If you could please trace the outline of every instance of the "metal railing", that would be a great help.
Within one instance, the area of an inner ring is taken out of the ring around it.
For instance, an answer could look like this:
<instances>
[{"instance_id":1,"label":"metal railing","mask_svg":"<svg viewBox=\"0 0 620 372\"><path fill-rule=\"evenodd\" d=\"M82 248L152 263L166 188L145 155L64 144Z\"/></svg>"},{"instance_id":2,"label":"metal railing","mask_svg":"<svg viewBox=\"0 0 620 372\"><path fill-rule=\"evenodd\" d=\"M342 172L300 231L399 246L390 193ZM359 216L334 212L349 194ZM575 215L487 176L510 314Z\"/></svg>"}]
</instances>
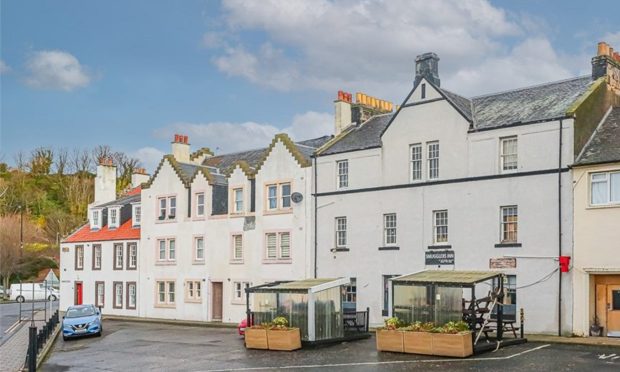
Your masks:
<instances>
[{"instance_id":1,"label":"metal railing","mask_svg":"<svg viewBox=\"0 0 620 372\"><path fill-rule=\"evenodd\" d=\"M27 366L29 372L33 372L36 371L37 357L40 350L45 346L46 342L50 339L59 323L59 310L56 310L41 328L37 331L34 321L31 321L31 324L29 328L29 336L28 351L26 357L25 366Z\"/></svg>"}]
</instances>

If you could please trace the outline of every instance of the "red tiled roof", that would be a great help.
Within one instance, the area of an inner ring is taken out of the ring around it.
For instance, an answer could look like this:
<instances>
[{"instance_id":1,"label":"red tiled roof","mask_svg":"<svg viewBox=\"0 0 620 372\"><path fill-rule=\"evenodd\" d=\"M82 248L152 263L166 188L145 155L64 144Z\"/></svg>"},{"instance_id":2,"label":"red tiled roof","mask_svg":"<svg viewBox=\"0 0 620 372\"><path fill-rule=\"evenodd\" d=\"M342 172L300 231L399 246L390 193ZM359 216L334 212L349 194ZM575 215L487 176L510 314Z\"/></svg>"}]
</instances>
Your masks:
<instances>
[{"instance_id":1,"label":"red tiled roof","mask_svg":"<svg viewBox=\"0 0 620 372\"><path fill-rule=\"evenodd\" d=\"M126 192L123 196L129 196L136 195L140 194L141 190L141 185L140 185Z\"/></svg>"},{"instance_id":2,"label":"red tiled roof","mask_svg":"<svg viewBox=\"0 0 620 372\"><path fill-rule=\"evenodd\" d=\"M114 229L109 229L107 225L98 230L91 230L88 223L64 240L63 243L90 242L117 240L136 240L140 239L140 227L132 228L132 219L129 219L118 228Z\"/></svg>"}]
</instances>

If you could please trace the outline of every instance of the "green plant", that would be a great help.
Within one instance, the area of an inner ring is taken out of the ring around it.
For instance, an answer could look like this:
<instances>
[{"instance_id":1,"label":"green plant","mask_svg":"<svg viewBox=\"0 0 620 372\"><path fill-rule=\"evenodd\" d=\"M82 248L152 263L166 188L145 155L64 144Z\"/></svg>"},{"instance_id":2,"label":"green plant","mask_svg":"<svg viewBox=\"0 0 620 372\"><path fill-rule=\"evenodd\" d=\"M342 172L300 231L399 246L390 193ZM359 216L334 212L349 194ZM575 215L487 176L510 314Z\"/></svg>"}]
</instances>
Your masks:
<instances>
[{"instance_id":1,"label":"green plant","mask_svg":"<svg viewBox=\"0 0 620 372\"><path fill-rule=\"evenodd\" d=\"M398 328L404 327L405 325L403 321L397 317L393 317L389 318L384 321L385 325L385 329L390 330L394 330Z\"/></svg>"},{"instance_id":2,"label":"green plant","mask_svg":"<svg viewBox=\"0 0 620 372\"><path fill-rule=\"evenodd\" d=\"M287 328L289 323L287 318L286 318L282 316L278 316L272 320L272 326L276 328Z\"/></svg>"}]
</instances>

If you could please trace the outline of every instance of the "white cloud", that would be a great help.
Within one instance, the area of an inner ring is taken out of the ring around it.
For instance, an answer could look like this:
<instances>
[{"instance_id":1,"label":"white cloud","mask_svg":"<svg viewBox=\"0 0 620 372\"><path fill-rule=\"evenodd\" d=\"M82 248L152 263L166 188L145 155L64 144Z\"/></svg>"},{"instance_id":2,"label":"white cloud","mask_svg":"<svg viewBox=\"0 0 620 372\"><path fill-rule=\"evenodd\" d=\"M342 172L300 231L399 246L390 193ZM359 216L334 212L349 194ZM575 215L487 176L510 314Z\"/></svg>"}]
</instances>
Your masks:
<instances>
[{"instance_id":1,"label":"white cloud","mask_svg":"<svg viewBox=\"0 0 620 372\"><path fill-rule=\"evenodd\" d=\"M3 60L0 60L0 74L8 73L11 69Z\"/></svg>"},{"instance_id":2,"label":"white cloud","mask_svg":"<svg viewBox=\"0 0 620 372\"><path fill-rule=\"evenodd\" d=\"M247 122L239 123L223 122L201 123L177 123L155 130L155 136L164 139L172 138L175 133L180 133L188 136L193 150L203 147L208 147L216 153L227 153L264 147L268 145L277 133L287 133L294 140L302 140L333 134L333 118L332 114L309 111L302 114L295 115L290 126L280 129L270 124L265 123Z\"/></svg>"},{"instance_id":3,"label":"white cloud","mask_svg":"<svg viewBox=\"0 0 620 372\"><path fill-rule=\"evenodd\" d=\"M165 152L153 147L143 147L129 154L130 157L139 159L141 161L142 165L147 171L150 174L152 174L166 152Z\"/></svg>"},{"instance_id":4,"label":"white cloud","mask_svg":"<svg viewBox=\"0 0 620 372\"><path fill-rule=\"evenodd\" d=\"M222 4L225 16L224 27L228 32L206 33L205 39L215 56L211 59L219 70L231 76L241 77L255 84L282 91L314 89L332 92L341 89L352 91L364 91L372 95L395 101L401 100L411 86L414 76L414 60L416 55L430 51L436 52L440 57L440 75L444 87L464 94L479 94L494 89L514 88L524 84L540 83L573 74L589 64L587 58L576 67L569 57L544 50L536 51L535 46L544 46L552 50L551 42L543 36L548 28L543 20L526 14L510 14L486 0L463 1L393 0L388 1L318 0L278 1L224 0ZM262 45L254 48L240 40L248 32L256 32L266 38ZM500 75L491 76L490 71Z\"/></svg>"},{"instance_id":5,"label":"white cloud","mask_svg":"<svg viewBox=\"0 0 620 372\"><path fill-rule=\"evenodd\" d=\"M92 78L84 66L81 65L77 58L67 52L56 50L48 50L33 53L26 63L26 67L29 71L29 75L26 78L25 82L32 87L43 89L56 89L68 91L87 86L91 82Z\"/></svg>"}]
</instances>

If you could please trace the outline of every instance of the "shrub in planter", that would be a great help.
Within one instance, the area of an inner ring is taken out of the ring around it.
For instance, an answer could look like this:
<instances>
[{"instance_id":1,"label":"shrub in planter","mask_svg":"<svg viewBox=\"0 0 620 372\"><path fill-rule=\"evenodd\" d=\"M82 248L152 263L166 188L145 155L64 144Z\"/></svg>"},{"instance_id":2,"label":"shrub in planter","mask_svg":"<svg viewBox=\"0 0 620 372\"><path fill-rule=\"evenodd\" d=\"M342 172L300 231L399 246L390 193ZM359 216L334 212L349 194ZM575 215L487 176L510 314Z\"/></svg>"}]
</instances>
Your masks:
<instances>
[{"instance_id":1,"label":"shrub in planter","mask_svg":"<svg viewBox=\"0 0 620 372\"><path fill-rule=\"evenodd\" d=\"M296 350L301 348L301 338L300 329L288 327L288 320L284 317L276 317L272 322L270 327L267 331L267 337L268 345L270 350L276 350L289 351Z\"/></svg>"},{"instance_id":2,"label":"shrub in planter","mask_svg":"<svg viewBox=\"0 0 620 372\"><path fill-rule=\"evenodd\" d=\"M378 351L404 352L404 336L402 331L398 329L404 325L400 319L393 317L385 320L385 327L377 329L376 334L376 346Z\"/></svg>"},{"instance_id":3,"label":"shrub in planter","mask_svg":"<svg viewBox=\"0 0 620 372\"><path fill-rule=\"evenodd\" d=\"M245 344L246 348L257 349L268 349L268 344L267 331L268 325L260 325L246 328L245 333Z\"/></svg>"},{"instance_id":4,"label":"shrub in planter","mask_svg":"<svg viewBox=\"0 0 620 372\"><path fill-rule=\"evenodd\" d=\"M430 355L432 354L432 335L429 331L435 327L433 323L423 323L418 321L407 327L401 328L404 331L403 336L403 348L405 353L423 354Z\"/></svg>"}]
</instances>

